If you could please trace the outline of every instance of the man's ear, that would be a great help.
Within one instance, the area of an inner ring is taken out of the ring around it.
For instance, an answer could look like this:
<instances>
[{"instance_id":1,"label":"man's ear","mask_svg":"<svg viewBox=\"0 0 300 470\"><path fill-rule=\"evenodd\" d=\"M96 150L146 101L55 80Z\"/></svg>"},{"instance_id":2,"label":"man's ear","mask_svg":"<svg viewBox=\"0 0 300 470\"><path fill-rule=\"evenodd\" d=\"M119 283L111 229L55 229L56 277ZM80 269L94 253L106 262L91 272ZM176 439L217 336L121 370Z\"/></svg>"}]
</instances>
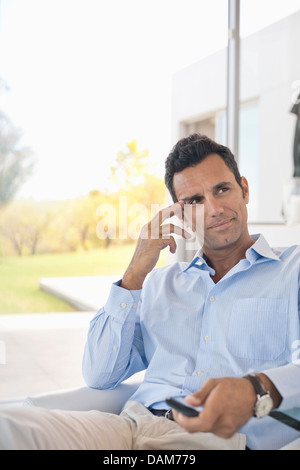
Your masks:
<instances>
[{"instance_id":1,"label":"man's ear","mask_svg":"<svg viewBox=\"0 0 300 470\"><path fill-rule=\"evenodd\" d=\"M247 180L243 175L241 178L241 183L243 191L243 196L245 200L245 203L248 204L249 200L249 185Z\"/></svg>"}]
</instances>

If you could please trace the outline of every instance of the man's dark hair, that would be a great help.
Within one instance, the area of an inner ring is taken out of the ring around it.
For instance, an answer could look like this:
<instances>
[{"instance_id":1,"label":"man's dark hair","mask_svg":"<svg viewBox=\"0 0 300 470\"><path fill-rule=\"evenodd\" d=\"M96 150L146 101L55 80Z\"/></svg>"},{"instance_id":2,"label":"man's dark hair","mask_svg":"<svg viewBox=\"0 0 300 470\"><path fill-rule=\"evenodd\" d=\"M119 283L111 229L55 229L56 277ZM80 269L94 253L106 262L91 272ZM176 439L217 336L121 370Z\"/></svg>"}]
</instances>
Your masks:
<instances>
[{"instance_id":1,"label":"man's dark hair","mask_svg":"<svg viewBox=\"0 0 300 470\"><path fill-rule=\"evenodd\" d=\"M188 167L193 167L197 165L207 157L212 154L218 154L224 161L234 175L237 182L243 190L241 182L241 178L237 164L233 155L229 148L217 143L211 139L204 135L195 133L178 141L167 158L165 164L165 183L171 195L174 202L176 202L177 198L174 190L173 181L174 174L183 170Z\"/></svg>"}]
</instances>

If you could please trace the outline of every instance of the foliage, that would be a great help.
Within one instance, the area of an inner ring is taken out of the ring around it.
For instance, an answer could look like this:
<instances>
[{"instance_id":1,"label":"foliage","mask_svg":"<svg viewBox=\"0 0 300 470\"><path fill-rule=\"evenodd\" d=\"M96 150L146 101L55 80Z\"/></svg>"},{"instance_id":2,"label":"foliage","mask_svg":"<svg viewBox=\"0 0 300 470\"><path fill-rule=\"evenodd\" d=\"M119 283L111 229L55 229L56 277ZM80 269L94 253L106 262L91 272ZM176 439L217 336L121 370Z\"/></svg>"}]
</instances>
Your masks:
<instances>
[{"instance_id":1,"label":"foliage","mask_svg":"<svg viewBox=\"0 0 300 470\"><path fill-rule=\"evenodd\" d=\"M149 154L147 150L139 151L135 140L127 145L127 150L119 153L111 174L115 187L115 191L104 193L98 190L91 191L88 195L73 200L45 202L27 201L16 200L2 208L0 215L0 248L2 255L18 254L19 256L40 253L51 253L85 251L102 247L108 247L112 244L116 245L127 244L135 241L142 225L153 215L151 209L152 204L160 205L165 203L166 193L163 179L156 175L154 169L149 162Z\"/></svg>"},{"instance_id":2,"label":"foliage","mask_svg":"<svg viewBox=\"0 0 300 470\"><path fill-rule=\"evenodd\" d=\"M32 201L15 201L3 209L0 221L0 230L4 236L9 239L15 250L20 257L24 253L35 254L39 244L44 235L46 230L50 223L51 219L51 214L49 210L42 205L37 204Z\"/></svg>"},{"instance_id":3,"label":"foliage","mask_svg":"<svg viewBox=\"0 0 300 470\"><path fill-rule=\"evenodd\" d=\"M21 135L22 137L20 130L15 127L4 113L0 110L0 207L12 200L21 186L31 174L33 168L32 151L27 147L20 146Z\"/></svg>"},{"instance_id":4,"label":"foliage","mask_svg":"<svg viewBox=\"0 0 300 470\"><path fill-rule=\"evenodd\" d=\"M149 150L138 150L136 139L126 145L126 149L119 152L116 159L115 165L111 167L111 178L119 191L129 191L134 187L140 185L144 182L146 173L149 173L150 168L149 163Z\"/></svg>"},{"instance_id":5,"label":"foliage","mask_svg":"<svg viewBox=\"0 0 300 470\"><path fill-rule=\"evenodd\" d=\"M150 205L162 197L159 202L164 202L165 199L163 179L158 177L155 173L155 166L149 162L149 152L147 149L139 150L136 140L135 139L126 144L126 149L119 152L116 159L115 165L111 167L111 180L115 183L116 191L137 195L137 190L141 192L137 197L141 203ZM155 182L155 190L150 187Z\"/></svg>"}]
</instances>

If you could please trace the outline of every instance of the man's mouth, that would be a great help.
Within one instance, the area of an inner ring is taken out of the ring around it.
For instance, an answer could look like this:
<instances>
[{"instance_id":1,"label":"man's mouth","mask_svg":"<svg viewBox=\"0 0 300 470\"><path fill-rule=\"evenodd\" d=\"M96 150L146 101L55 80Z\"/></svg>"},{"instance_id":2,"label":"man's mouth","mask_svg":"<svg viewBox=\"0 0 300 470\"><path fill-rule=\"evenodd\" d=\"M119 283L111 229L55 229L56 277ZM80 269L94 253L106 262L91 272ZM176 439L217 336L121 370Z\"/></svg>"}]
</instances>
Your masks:
<instances>
[{"instance_id":1,"label":"man's mouth","mask_svg":"<svg viewBox=\"0 0 300 470\"><path fill-rule=\"evenodd\" d=\"M233 219L234 218L230 218L228 219L224 219L220 221L219 221L212 225L208 227L208 229L221 230L225 230L231 223Z\"/></svg>"}]
</instances>

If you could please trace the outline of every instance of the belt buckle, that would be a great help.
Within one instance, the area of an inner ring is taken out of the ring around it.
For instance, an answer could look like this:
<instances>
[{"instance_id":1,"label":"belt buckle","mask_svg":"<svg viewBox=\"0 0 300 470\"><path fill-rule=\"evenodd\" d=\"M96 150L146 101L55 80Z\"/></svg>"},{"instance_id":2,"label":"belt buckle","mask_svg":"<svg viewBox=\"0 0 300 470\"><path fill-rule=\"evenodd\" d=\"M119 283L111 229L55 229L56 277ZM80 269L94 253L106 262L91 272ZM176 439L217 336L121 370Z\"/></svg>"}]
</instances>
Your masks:
<instances>
[{"instance_id":1,"label":"belt buckle","mask_svg":"<svg viewBox=\"0 0 300 470\"><path fill-rule=\"evenodd\" d=\"M164 416L165 416L165 418L172 420L173 420L172 411L172 409L168 409L170 410L167 410Z\"/></svg>"}]
</instances>

